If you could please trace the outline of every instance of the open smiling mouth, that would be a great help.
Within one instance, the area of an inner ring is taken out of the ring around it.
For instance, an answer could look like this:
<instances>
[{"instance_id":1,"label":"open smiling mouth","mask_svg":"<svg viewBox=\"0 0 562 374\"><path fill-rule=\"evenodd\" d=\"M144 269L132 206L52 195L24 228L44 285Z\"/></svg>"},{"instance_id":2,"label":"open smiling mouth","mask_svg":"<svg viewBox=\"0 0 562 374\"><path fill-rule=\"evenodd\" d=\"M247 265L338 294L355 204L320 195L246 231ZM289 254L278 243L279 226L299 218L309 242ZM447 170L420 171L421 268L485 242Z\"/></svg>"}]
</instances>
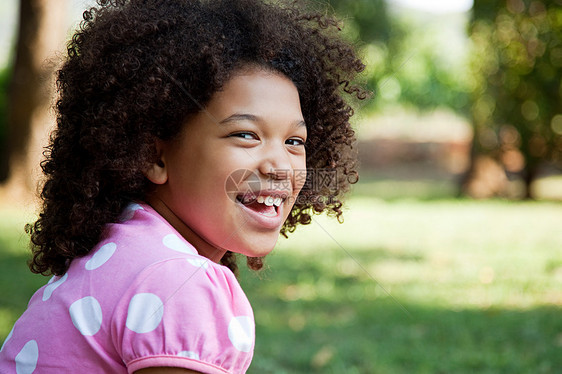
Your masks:
<instances>
[{"instance_id":1,"label":"open smiling mouth","mask_svg":"<svg viewBox=\"0 0 562 374\"><path fill-rule=\"evenodd\" d=\"M278 215L279 207L285 200L287 198L274 195L258 195L257 197L253 194L241 194L236 197L236 201L251 210L262 215L270 217L274 217Z\"/></svg>"}]
</instances>

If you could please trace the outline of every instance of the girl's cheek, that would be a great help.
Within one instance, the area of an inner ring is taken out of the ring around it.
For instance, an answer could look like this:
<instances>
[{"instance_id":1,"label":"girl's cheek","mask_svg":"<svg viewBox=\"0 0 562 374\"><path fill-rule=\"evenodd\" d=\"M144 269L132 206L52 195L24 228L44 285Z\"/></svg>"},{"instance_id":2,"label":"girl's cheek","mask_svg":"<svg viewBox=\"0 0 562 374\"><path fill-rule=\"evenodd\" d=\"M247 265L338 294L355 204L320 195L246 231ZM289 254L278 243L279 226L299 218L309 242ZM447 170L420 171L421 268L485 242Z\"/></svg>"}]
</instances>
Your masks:
<instances>
[{"instance_id":1,"label":"girl's cheek","mask_svg":"<svg viewBox=\"0 0 562 374\"><path fill-rule=\"evenodd\" d=\"M307 171L305 167L301 168L294 171L294 176L295 194L297 194L301 191L304 186L306 182L307 175Z\"/></svg>"}]
</instances>

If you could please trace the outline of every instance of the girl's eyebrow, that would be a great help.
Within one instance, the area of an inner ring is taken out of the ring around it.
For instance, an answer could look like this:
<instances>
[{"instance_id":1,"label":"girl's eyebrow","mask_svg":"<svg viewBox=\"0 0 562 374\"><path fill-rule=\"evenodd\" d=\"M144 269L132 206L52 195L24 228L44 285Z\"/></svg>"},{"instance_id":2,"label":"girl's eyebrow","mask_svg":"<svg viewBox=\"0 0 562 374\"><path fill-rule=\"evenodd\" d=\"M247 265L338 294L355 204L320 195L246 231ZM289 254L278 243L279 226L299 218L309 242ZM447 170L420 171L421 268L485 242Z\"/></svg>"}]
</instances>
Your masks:
<instances>
[{"instance_id":1,"label":"girl's eyebrow","mask_svg":"<svg viewBox=\"0 0 562 374\"><path fill-rule=\"evenodd\" d=\"M225 119L222 120L218 123L222 124L226 124L230 122L243 121L259 122L260 118L257 116L250 114L243 114L235 113Z\"/></svg>"},{"instance_id":2,"label":"girl's eyebrow","mask_svg":"<svg viewBox=\"0 0 562 374\"><path fill-rule=\"evenodd\" d=\"M255 115L249 114L240 113L236 113L220 121L219 124L227 124L231 122L244 121L259 122L263 121L261 117ZM305 121L303 120L299 120L295 121L295 127L306 127Z\"/></svg>"}]
</instances>

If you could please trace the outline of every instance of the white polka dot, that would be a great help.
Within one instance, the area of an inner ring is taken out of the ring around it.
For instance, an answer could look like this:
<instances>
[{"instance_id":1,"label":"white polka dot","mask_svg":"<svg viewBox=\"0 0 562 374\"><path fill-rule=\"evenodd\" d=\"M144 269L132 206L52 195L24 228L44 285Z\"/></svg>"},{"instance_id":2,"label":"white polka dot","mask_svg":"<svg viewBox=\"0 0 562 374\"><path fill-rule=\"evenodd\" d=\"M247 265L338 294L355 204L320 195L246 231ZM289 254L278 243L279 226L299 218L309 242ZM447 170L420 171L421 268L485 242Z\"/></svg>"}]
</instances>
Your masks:
<instances>
[{"instance_id":1,"label":"white polka dot","mask_svg":"<svg viewBox=\"0 0 562 374\"><path fill-rule=\"evenodd\" d=\"M55 277L53 277L45 288L43 294L42 299L43 301L47 301L51 296L54 290L60 286L61 284L65 282L68 277L68 273L65 273L62 277L55 281L53 281Z\"/></svg>"},{"instance_id":2,"label":"white polka dot","mask_svg":"<svg viewBox=\"0 0 562 374\"><path fill-rule=\"evenodd\" d=\"M111 242L104 245L97 250L90 259L86 262L85 266L86 270L92 270L96 269L101 266L111 258L115 251L117 247L116 243Z\"/></svg>"},{"instance_id":3,"label":"white polka dot","mask_svg":"<svg viewBox=\"0 0 562 374\"><path fill-rule=\"evenodd\" d=\"M126 325L132 331L139 333L146 333L154 330L161 322L163 315L163 304L161 300L157 295L150 293L141 293L134 295L129 304Z\"/></svg>"},{"instance_id":4,"label":"white polka dot","mask_svg":"<svg viewBox=\"0 0 562 374\"><path fill-rule=\"evenodd\" d=\"M37 342L34 340L29 340L23 347L16 357L15 356L16 372L18 374L29 374L33 373L37 365L39 354Z\"/></svg>"},{"instance_id":5,"label":"white polka dot","mask_svg":"<svg viewBox=\"0 0 562 374\"><path fill-rule=\"evenodd\" d=\"M119 219L120 222L125 222L131 219L134 215L136 210L144 210L144 208L138 204L136 203L131 203L124 209Z\"/></svg>"},{"instance_id":6,"label":"white polka dot","mask_svg":"<svg viewBox=\"0 0 562 374\"><path fill-rule=\"evenodd\" d=\"M187 261L192 265L196 267L200 267L204 269L207 269L209 265L208 262L209 261L208 259L200 258L188 258Z\"/></svg>"},{"instance_id":7,"label":"white polka dot","mask_svg":"<svg viewBox=\"0 0 562 374\"><path fill-rule=\"evenodd\" d=\"M4 347L8 341L12 337L14 328L13 326L12 329L4 341L4 343L3 343L1 348L0 349L0 353L4 348Z\"/></svg>"},{"instance_id":8,"label":"white polka dot","mask_svg":"<svg viewBox=\"0 0 562 374\"><path fill-rule=\"evenodd\" d=\"M234 347L240 351L245 352L249 352L252 348L253 343L254 339L254 323L251 317L245 316L239 316L237 317L233 317L229 324L228 329L228 335L230 340Z\"/></svg>"},{"instance_id":9,"label":"white polka dot","mask_svg":"<svg viewBox=\"0 0 562 374\"><path fill-rule=\"evenodd\" d=\"M185 357L198 360L200 359L199 354L195 353L197 352L189 351L182 351L178 353L177 356Z\"/></svg>"},{"instance_id":10,"label":"white polka dot","mask_svg":"<svg viewBox=\"0 0 562 374\"><path fill-rule=\"evenodd\" d=\"M164 237L162 243L167 247L173 250L184 253L192 254L196 254L196 252L188 243L181 239L175 234L169 234Z\"/></svg>"},{"instance_id":11,"label":"white polka dot","mask_svg":"<svg viewBox=\"0 0 562 374\"><path fill-rule=\"evenodd\" d=\"M102 322L102 310L98 301L93 296L88 296L74 302L69 309L71 319L74 325L80 332L83 336L91 336L96 334L100 329Z\"/></svg>"}]
</instances>

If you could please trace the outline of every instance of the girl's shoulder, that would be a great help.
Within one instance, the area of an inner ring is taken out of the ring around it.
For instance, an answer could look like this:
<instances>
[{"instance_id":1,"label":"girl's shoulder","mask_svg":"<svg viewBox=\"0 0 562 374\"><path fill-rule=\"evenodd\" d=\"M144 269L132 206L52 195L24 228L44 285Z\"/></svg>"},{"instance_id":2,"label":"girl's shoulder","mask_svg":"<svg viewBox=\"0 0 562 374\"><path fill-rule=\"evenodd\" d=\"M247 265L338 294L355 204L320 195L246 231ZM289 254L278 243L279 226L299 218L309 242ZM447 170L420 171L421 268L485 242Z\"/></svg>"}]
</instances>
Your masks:
<instances>
[{"instance_id":1,"label":"girl's shoulder","mask_svg":"<svg viewBox=\"0 0 562 374\"><path fill-rule=\"evenodd\" d=\"M66 274L52 278L50 282L36 292L23 316L17 322L2 353L11 363L22 352L32 349L33 364L42 369L48 367L57 368L70 365L79 366L92 373L103 367L105 372L124 372L123 362L131 372L148 367L168 366L185 368L200 372L219 373L245 372L251 361L254 344L254 319L252 309L234 274L226 267L216 264L203 257L147 206L133 204L126 208L119 223L109 225L100 243L86 256L74 259Z\"/></svg>"},{"instance_id":2,"label":"girl's shoulder","mask_svg":"<svg viewBox=\"0 0 562 374\"><path fill-rule=\"evenodd\" d=\"M254 318L251 306L234 275L227 267L217 264L202 256L154 211L149 206L138 204L125 210L124 214L128 217L133 213L133 217L115 228L122 231L120 236L128 247L136 247L143 257L134 277L129 282L114 310L111 325L115 346L131 371L156 365L165 366L180 366L203 372L214 372L218 368L231 372L245 371L251 360L254 343ZM145 233L135 236L137 229ZM147 352L139 351L138 347L143 347Z\"/></svg>"},{"instance_id":3,"label":"girl's shoulder","mask_svg":"<svg viewBox=\"0 0 562 374\"><path fill-rule=\"evenodd\" d=\"M251 306L235 276L227 267L217 264L198 254L195 248L182 237L148 205L134 203L125 209L118 223L109 225L103 239L88 256L73 262L69 272L69 281L75 273L87 287L80 287L80 299L87 297L99 300L104 329L109 332L116 351L131 371L153 366L177 366L205 372L214 372L219 368L232 372L244 371L252 357L254 338L254 318ZM228 360L224 359L224 352L228 352Z\"/></svg>"},{"instance_id":4,"label":"girl's shoulder","mask_svg":"<svg viewBox=\"0 0 562 374\"><path fill-rule=\"evenodd\" d=\"M183 279L186 275L192 280L185 283L205 282L218 287L215 292L223 291L229 294L233 292L241 292L240 286L231 270L198 254L196 248L184 239L170 224L148 205L143 203L131 203L124 210L117 223L109 224L102 239L87 256L75 260L69 270L70 274L77 267L82 273L85 269L95 278L105 281L110 277L116 285L123 284L128 286L142 282L155 276L169 280L161 285L162 287L174 284L177 279Z\"/></svg>"}]
</instances>

